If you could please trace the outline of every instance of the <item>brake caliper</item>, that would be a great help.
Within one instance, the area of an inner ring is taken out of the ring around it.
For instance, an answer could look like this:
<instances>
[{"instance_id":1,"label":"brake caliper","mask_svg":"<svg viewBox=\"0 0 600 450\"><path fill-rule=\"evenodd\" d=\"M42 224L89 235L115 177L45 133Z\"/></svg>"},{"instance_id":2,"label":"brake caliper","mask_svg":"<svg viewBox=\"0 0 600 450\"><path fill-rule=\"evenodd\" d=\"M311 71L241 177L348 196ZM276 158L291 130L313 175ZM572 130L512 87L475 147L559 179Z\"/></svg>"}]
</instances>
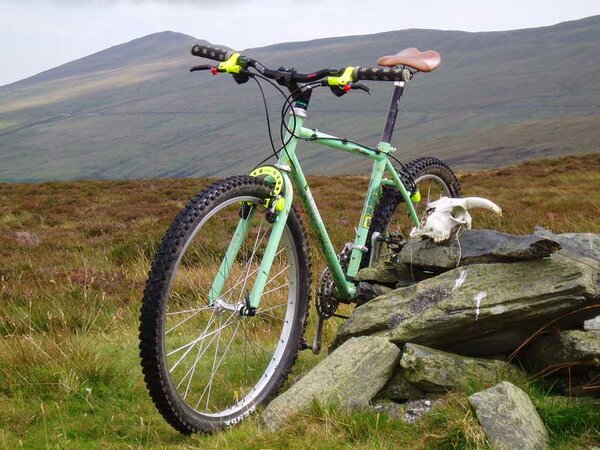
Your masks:
<instances>
[{"instance_id":1,"label":"brake caliper","mask_svg":"<svg viewBox=\"0 0 600 450\"><path fill-rule=\"evenodd\" d=\"M284 179L280 172L276 167L270 166L262 166L253 170L249 175L253 177L263 177L268 182L273 183L273 189L263 205L266 209L266 218L271 223L275 223L277 216L277 212L282 211L285 206L285 199L282 195L282 192L284 184Z\"/></svg>"}]
</instances>

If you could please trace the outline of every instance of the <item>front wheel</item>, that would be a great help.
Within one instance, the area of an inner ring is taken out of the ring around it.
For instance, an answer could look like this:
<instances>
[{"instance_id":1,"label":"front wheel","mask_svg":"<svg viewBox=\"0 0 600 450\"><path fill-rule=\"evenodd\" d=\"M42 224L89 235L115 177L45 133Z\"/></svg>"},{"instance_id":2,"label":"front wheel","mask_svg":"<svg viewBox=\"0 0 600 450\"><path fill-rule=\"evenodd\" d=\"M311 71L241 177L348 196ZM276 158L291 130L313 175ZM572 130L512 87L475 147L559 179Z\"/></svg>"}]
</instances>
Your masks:
<instances>
[{"instance_id":1,"label":"front wheel","mask_svg":"<svg viewBox=\"0 0 600 450\"><path fill-rule=\"evenodd\" d=\"M225 179L210 186L192 199L177 217L165 237L153 263L146 285L140 319L140 353L145 381L152 399L165 420L182 433L209 432L237 424L276 394L287 376L297 356L306 323L310 282L310 264L306 236L298 215L291 209L259 306L254 316L241 313L252 290L272 227L265 213L265 200L269 198L272 186L264 181L248 176L238 176ZM227 264L224 258L241 221L247 221L247 232L236 256ZM215 277L226 278L217 299L210 303L209 296L214 297Z\"/></svg>"},{"instance_id":2,"label":"front wheel","mask_svg":"<svg viewBox=\"0 0 600 450\"><path fill-rule=\"evenodd\" d=\"M374 233L379 233L380 238L388 240L380 242L377 260L386 259L393 250L388 245L389 240L407 238L411 229L414 225L409 216L408 209L398 206L405 201L399 191L391 186L383 186L381 196L374 211L367 237L367 246L369 250L364 254L361 263L361 268L369 265L371 258L371 253ZM418 217L421 218L428 204L444 196L449 197L460 197L461 193L460 183L451 168L440 159L432 157L422 157L408 163L405 168L414 181L422 197L421 201L414 205Z\"/></svg>"}]
</instances>

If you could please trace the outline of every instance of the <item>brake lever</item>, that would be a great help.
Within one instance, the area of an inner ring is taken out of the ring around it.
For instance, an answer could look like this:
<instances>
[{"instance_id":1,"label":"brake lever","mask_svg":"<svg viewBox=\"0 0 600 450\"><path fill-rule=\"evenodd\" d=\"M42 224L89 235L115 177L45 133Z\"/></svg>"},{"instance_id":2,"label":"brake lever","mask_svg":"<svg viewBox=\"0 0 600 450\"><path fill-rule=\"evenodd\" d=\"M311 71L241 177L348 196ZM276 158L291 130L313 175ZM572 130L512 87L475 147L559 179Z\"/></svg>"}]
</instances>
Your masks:
<instances>
[{"instance_id":1,"label":"brake lever","mask_svg":"<svg viewBox=\"0 0 600 450\"><path fill-rule=\"evenodd\" d=\"M214 66L208 65L197 65L199 66L194 66L190 68L190 72L208 70L209 70Z\"/></svg>"},{"instance_id":2,"label":"brake lever","mask_svg":"<svg viewBox=\"0 0 600 450\"><path fill-rule=\"evenodd\" d=\"M358 83L353 83L352 82L351 87L353 90L356 89L361 90L365 92L370 95L370 88L369 88L365 85Z\"/></svg>"}]
</instances>

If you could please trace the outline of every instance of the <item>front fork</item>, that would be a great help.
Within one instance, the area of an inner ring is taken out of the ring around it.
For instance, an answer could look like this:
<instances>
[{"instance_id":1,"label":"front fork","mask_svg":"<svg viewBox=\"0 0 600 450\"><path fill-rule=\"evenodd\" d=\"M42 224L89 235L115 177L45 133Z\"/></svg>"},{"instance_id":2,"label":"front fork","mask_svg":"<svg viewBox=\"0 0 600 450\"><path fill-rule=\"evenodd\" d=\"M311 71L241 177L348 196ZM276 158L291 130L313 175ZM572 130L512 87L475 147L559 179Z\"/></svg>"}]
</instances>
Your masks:
<instances>
[{"instance_id":1,"label":"front fork","mask_svg":"<svg viewBox=\"0 0 600 450\"><path fill-rule=\"evenodd\" d=\"M269 215L268 221L273 223L270 236L259 267L252 291L246 300L245 305L241 307L240 314L245 315L254 315L258 306L274 260L277 252L278 245L281 240L292 205L293 195L293 188L288 175L283 171L279 171L279 177L283 182L281 198L273 197L265 206L265 214ZM252 218L257 212L257 205L245 205L240 206L241 217L209 293L209 304L213 305L221 296L225 282L229 275L241 247L247 235Z\"/></svg>"}]
</instances>

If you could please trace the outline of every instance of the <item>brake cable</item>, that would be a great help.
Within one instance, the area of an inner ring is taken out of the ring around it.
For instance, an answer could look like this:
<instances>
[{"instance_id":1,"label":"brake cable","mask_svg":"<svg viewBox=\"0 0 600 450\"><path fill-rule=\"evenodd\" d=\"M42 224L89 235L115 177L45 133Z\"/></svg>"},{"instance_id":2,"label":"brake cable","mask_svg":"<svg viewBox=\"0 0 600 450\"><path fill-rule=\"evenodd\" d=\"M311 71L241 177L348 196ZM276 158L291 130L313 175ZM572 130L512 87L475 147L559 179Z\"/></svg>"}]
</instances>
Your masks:
<instances>
[{"instance_id":1,"label":"brake cable","mask_svg":"<svg viewBox=\"0 0 600 450\"><path fill-rule=\"evenodd\" d=\"M294 130L289 129L286 122L287 111L291 111L295 126L297 115L294 109L293 97L303 89L311 89L324 85L322 81L317 81L305 84L295 89L288 95L276 84L266 77L261 74L249 72L247 69L239 72L254 79L258 86L262 97L270 143L273 154L268 156L255 166L255 168L260 166L273 157L278 158L280 151L284 150L293 167L293 164L287 151L287 146L294 137L301 139L299 136L295 135ZM279 92L284 97L284 101L281 112L280 129L280 133L281 147L276 151L271 128L269 109L263 87L257 78L261 78L267 82ZM396 170L405 176L406 181L410 184L409 191L416 191L416 184L412 175L404 164L400 160L390 153L388 155L401 167ZM307 141L322 140L333 140L363 146L379 154L379 149L355 142L345 138L341 138L333 137L329 138L321 137L315 137L310 139L303 139ZM289 136L286 142L284 136L284 130L288 132Z\"/></svg>"}]
</instances>

